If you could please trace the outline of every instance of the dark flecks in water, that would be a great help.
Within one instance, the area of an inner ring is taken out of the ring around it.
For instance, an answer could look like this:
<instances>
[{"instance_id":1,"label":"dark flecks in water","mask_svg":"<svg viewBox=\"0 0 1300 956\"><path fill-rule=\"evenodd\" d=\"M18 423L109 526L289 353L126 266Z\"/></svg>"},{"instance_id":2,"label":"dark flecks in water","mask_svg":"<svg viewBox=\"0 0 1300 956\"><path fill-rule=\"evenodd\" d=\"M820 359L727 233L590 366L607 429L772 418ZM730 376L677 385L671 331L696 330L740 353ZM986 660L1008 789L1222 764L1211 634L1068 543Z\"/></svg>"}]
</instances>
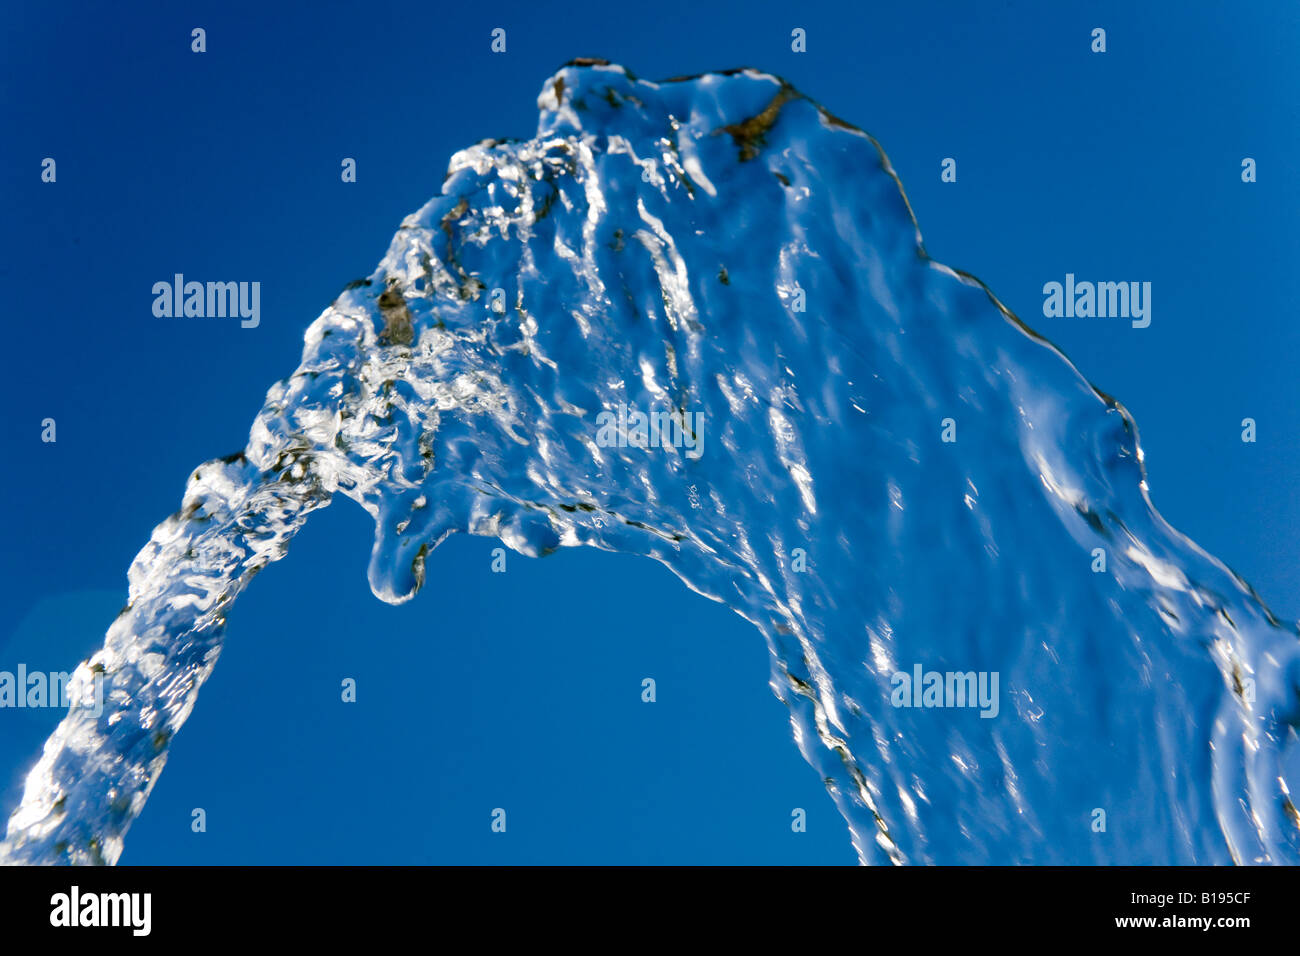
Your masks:
<instances>
[{"instance_id":1,"label":"dark flecks in water","mask_svg":"<svg viewBox=\"0 0 1300 956\"><path fill-rule=\"evenodd\" d=\"M1293 826L1300 830L1300 813L1292 802L1288 797L1283 797L1283 809L1286 816Z\"/></svg>"},{"instance_id":2,"label":"dark flecks in water","mask_svg":"<svg viewBox=\"0 0 1300 956\"><path fill-rule=\"evenodd\" d=\"M470 206L467 197L461 197L453 209L444 215L440 222L440 228L445 234L447 238L447 265L458 273L463 282L469 278L463 267L459 263L454 244L453 226L469 212ZM464 288L462 284L461 297L465 299ZM426 264L426 274L432 276ZM389 278L390 285L396 280Z\"/></svg>"},{"instance_id":3,"label":"dark flecks in water","mask_svg":"<svg viewBox=\"0 0 1300 956\"><path fill-rule=\"evenodd\" d=\"M1077 512L1082 516L1091 529L1107 538L1112 537L1099 515L1090 507L1085 503L1078 503L1075 507Z\"/></svg>"},{"instance_id":4,"label":"dark flecks in water","mask_svg":"<svg viewBox=\"0 0 1300 956\"><path fill-rule=\"evenodd\" d=\"M802 695L814 700L813 686L786 670L785 675L792 689ZM786 633L790 633L788 626L784 625L778 625L778 630L782 627L786 627Z\"/></svg>"},{"instance_id":5,"label":"dark flecks in water","mask_svg":"<svg viewBox=\"0 0 1300 956\"><path fill-rule=\"evenodd\" d=\"M783 85L781 89L761 112L739 123L723 127L721 131L729 133L738 147L740 161L745 162L756 158L765 145L765 137L775 124L784 105L788 102L801 96L791 86Z\"/></svg>"},{"instance_id":6,"label":"dark flecks in water","mask_svg":"<svg viewBox=\"0 0 1300 956\"><path fill-rule=\"evenodd\" d=\"M625 519L624 523L632 527L651 532L672 541L677 542L684 540L684 536L677 533L667 534L656 529L639 521L631 519Z\"/></svg>"},{"instance_id":7,"label":"dark flecks in water","mask_svg":"<svg viewBox=\"0 0 1300 956\"><path fill-rule=\"evenodd\" d=\"M724 285L730 285L729 275L727 270L724 266L720 268L718 276L720 282Z\"/></svg>"},{"instance_id":8,"label":"dark flecks in water","mask_svg":"<svg viewBox=\"0 0 1300 956\"><path fill-rule=\"evenodd\" d=\"M418 590L422 587L425 579L426 567L426 558L429 551L428 543L424 541L421 545L411 564L412 573L415 583L415 589Z\"/></svg>"},{"instance_id":9,"label":"dark flecks in water","mask_svg":"<svg viewBox=\"0 0 1300 956\"><path fill-rule=\"evenodd\" d=\"M381 295L378 300L379 309L385 324L379 337L380 345L411 345L414 338L414 332L411 314L404 297L395 279L390 278L388 287Z\"/></svg>"},{"instance_id":10,"label":"dark flecks in water","mask_svg":"<svg viewBox=\"0 0 1300 956\"><path fill-rule=\"evenodd\" d=\"M447 235L449 239L452 237L452 225L469 211L469 203L467 197L461 197L453 209L444 215L440 222L440 228Z\"/></svg>"},{"instance_id":11,"label":"dark flecks in water","mask_svg":"<svg viewBox=\"0 0 1300 956\"><path fill-rule=\"evenodd\" d=\"M548 216L558 195L558 188L552 183L546 182L551 188L544 198L540 209L535 213L534 220L535 224Z\"/></svg>"},{"instance_id":12,"label":"dark flecks in water","mask_svg":"<svg viewBox=\"0 0 1300 956\"><path fill-rule=\"evenodd\" d=\"M863 132L860 128L853 124L843 120L828 111L825 108L819 107L819 111L824 121L830 126L854 132Z\"/></svg>"}]
</instances>

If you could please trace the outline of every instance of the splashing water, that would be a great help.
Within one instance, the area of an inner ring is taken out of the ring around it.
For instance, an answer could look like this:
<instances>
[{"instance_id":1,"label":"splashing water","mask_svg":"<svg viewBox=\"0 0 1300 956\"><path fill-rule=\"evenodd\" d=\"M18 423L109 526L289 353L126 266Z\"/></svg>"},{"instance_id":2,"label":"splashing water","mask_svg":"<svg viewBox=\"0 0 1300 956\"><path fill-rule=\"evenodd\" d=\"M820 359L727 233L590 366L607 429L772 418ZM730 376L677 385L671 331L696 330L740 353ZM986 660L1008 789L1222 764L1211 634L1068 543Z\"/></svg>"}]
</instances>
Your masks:
<instances>
[{"instance_id":1,"label":"splashing water","mask_svg":"<svg viewBox=\"0 0 1300 956\"><path fill-rule=\"evenodd\" d=\"M204 464L190 477L181 510L158 527L129 570L130 602L78 674L71 708L31 772L0 856L12 862L114 862L220 652L226 612L257 570L280 557L309 514L341 493L361 504L377 523L369 583L383 601L407 601L422 584L426 554L455 531L494 536L527 556L577 544L649 556L756 625L771 649L773 691L789 706L796 741L846 818L859 859L868 863L1294 863L1300 860L1300 820L1286 784L1296 769L1300 643L1238 577L1167 525L1149 504L1134 422L972 278L928 259L902 189L877 143L771 76L749 70L651 84L599 61L575 61L543 85L538 136L525 142L485 142L454 155L442 193L406 220L371 278L353 284L307 330L301 367L269 392L244 454ZM917 670L997 676L993 707L901 707L894 675ZM626 415L606 433L611 410L650 412L676 441L656 441ZM108 699L101 715L75 706L99 676Z\"/></svg>"}]
</instances>

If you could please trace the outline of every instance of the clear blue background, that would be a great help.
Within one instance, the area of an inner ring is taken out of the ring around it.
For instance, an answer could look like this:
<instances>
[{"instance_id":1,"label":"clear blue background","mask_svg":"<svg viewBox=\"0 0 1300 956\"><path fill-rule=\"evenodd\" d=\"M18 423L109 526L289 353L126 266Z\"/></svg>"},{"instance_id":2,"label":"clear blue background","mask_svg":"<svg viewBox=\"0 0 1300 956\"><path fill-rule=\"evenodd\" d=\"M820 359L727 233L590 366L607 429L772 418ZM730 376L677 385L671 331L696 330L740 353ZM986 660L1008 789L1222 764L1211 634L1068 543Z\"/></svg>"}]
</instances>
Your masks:
<instances>
[{"instance_id":1,"label":"clear blue background","mask_svg":"<svg viewBox=\"0 0 1300 956\"><path fill-rule=\"evenodd\" d=\"M1172 523L1244 576L1282 618L1297 617L1300 393L1296 377L1300 185L1300 7L1292 3L602 3L558 4L138 4L9 3L0 48L0 265L5 319L0 670L24 662L68 669L95 648L126 596L125 571L155 524L175 509L194 465L241 448L267 387L297 367L303 331L347 281L370 273L401 219L438 190L449 154L481 138L532 135L542 81L572 56L605 56L650 79L749 64L776 73L881 140L906 186L932 255L983 278L1007 305L1059 345L1092 381L1127 404L1140 424L1155 503ZM767 654L757 633L727 610L687 591L662 567L626 557L567 552L536 562L511 554L507 575L489 573L491 541L455 538L430 558L425 591L400 609L378 603L365 584L370 519L345 499L310 521L286 559L259 576L231 615L225 652L128 843L121 862L854 862L842 820L792 743L786 713L767 688ZM153 318L151 285L174 274L262 282L262 327ZM1042 286L1064 276L1153 282L1153 324L1042 318ZM0 712L0 807L6 815L57 713ZM358 704L338 701L343 677L359 680ZM340 183L342 157L358 159L359 182ZM508 810L507 834L489 832L492 808ZM508 53L490 53L490 30L507 29ZM657 679L659 702L640 702L641 678ZM190 53L190 29L206 28L208 52ZM958 183L940 182L942 158L958 159ZM1239 422L1255 417L1260 441L1243 445ZM1258 183L1240 182L1241 159L1258 160ZM44 156L58 160L57 184L39 181ZM58 420L57 444L39 442L44 417ZM808 810L808 833L791 833L792 808ZM208 833L191 833L192 808L207 810ZM792 28L807 30L808 53L790 51ZM1107 29L1106 54L1090 52L1090 31Z\"/></svg>"}]
</instances>

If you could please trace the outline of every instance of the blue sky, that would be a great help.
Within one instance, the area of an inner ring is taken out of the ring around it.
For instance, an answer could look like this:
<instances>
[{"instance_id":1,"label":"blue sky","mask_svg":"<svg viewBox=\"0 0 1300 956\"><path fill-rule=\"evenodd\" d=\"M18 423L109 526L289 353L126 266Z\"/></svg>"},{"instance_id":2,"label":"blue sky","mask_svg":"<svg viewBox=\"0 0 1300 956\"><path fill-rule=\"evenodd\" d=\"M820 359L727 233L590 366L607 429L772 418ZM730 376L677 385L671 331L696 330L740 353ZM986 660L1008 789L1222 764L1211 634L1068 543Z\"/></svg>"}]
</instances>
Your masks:
<instances>
[{"instance_id":1,"label":"blue sky","mask_svg":"<svg viewBox=\"0 0 1300 956\"><path fill-rule=\"evenodd\" d=\"M267 387L298 365L302 332L348 281L371 272L401 219L438 190L450 153L481 138L532 135L542 81L571 56L605 56L649 79L749 64L777 73L880 140L906 186L932 256L982 277L1001 299L1132 411L1141 429L1154 502L1170 522L1248 579L1281 618L1300 614L1300 537L1297 279L1300 9L1293 5L954 3L668 3L624 8L585 0L563 4L314 4L297 12L264 4L14 4L0 47L0 190L10 412L0 418L5 444L0 669L42 657L67 668L94 649L125 598L125 571L155 524L175 509L192 466L241 448ZM491 541L454 539L431 557L424 592L400 609L378 603L365 584L370 519L343 499L309 523L286 558L256 579L230 618L226 650L129 841L121 862L854 862L843 823L791 741L786 713L767 688L767 654L757 633L727 610L686 591L663 567L625 557L570 552L489 574ZM177 272L262 282L261 327L154 319L151 286ZM1043 318L1041 287L1065 276L1153 282L1153 324ZM0 795L5 813L57 714L0 714ZM340 679L359 680L358 704L339 703ZM340 183L342 157L358 159L358 183ZM507 808L507 834L490 833L492 808ZM958 159L958 182L940 182L942 158ZM507 29L507 53L490 53L490 30ZM56 418L58 443L41 444L40 421ZM808 833L791 833L792 808L808 810ZM1259 441L1240 442L1241 418L1258 421ZM40 161L57 159L58 183L40 182ZM192 808L208 811L208 833L190 832ZM207 53L189 51L194 26L207 29ZM1107 53L1090 52L1092 28L1107 29ZM1241 182L1242 158L1258 161L1258 183ZM640 702L644 676L658 681L657 703ZM807 30L807 53L790 51L792 28Z\"/></svg>"}]
</instances>

